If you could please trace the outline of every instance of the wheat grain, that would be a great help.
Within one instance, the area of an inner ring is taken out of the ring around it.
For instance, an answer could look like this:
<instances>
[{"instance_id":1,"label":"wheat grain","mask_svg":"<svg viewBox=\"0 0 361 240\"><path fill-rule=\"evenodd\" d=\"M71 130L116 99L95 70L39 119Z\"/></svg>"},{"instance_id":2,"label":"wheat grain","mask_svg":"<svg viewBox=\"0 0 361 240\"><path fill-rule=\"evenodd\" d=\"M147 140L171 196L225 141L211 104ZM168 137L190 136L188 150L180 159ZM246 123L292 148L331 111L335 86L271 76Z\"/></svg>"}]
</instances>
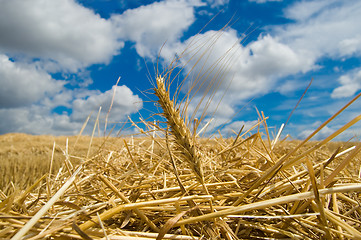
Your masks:
<instances>
[{"instance_id":1,"label":"wheat grain","mask_svg":"<svg viewBox=\"0 0 361 240\"><path fill-rule=\"evenodd\" d=\"M166 89L165 85L164 78L158 75L156 79L157 84L157 88L155 88L155 95L159 98L158 102L163 110L163 116L167 119L167 123L171 130L171 132L174 137L174 141L178 149L181 154L183 160L187 162L195 174L198 181L204 186L204 175L202 165L201 154L196 146L195 140L184 120L180 115L179 110L180 109L176 109L174 103L170 98L169 90Z\"/></svg>"}]
</instances>

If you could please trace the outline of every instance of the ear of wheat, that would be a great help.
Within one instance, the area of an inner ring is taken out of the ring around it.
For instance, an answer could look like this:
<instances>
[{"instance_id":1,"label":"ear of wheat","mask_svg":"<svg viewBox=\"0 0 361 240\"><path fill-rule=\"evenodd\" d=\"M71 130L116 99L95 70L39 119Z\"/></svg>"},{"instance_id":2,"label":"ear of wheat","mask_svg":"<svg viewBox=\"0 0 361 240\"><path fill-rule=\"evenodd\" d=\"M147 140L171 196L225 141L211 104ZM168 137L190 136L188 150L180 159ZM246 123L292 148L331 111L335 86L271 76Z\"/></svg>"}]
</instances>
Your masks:
<instances>
[{"instance_id":1,"label":"ear of wheat","mask_svg":"<svg viewBox=\"0 0 361 240\"><path fill-rule=\"evenodd\" d=\"M167 123L171 130L171 134L172 134L177 147L182 156L182 160L186 161L189 165L194 173L198 181L204 186L204 177L202 165L201 157L200 153L196 147L195 140L184 120L180 115L179 109L176 109L174 102L170 98L169 90L166 89L164 79L162 76L157 76L156 81L157 85L155 89L155 94L158 98L158 102L163 110L163 116L167 119Z\"/></svg>"}]
</instances>

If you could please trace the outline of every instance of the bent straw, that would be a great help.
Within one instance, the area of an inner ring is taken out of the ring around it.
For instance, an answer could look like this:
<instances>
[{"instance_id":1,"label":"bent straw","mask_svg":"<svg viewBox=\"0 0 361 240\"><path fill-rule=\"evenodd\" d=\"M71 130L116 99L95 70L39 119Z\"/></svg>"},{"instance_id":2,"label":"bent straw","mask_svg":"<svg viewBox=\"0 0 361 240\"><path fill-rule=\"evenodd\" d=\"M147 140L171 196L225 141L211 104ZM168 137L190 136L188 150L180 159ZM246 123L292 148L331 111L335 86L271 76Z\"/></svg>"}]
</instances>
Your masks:
<instances>
[{"instance_id":1,"label":"bent straw","mask_svg":"<svg viewBox=\"0 0 361 240\"><path fill-rule=\"evenodd\" d=\"M259 187L264 181L270 177L275 175L279 171L293 164L294 164L308 154L312 152L324 144L328 142L356 123L361 120L361 115L357 116L352 120L336 131L328 137L307 151L297 157L293 159L289 159L291 155L292 155L302 146L317 133L326 125L345 109L353 102L359 97L361 96L361 93L360 93L340 110L325 122L318 128L307 138L296 147L287 154L281 158L278 162L270 168L239 198L232 204L235 206L239 205L243 200L245 198L255 189Z\"/></svg>"},{"instance_id":2,"label":"bent straw","mask_svg":"<svg viewBox=\"0 0 361 240\"><path fill-rule=\"evenodd\" d=\"M195 223L201 221L207 221L214 218L223 217L229 215L239 214L244 212L273 206L296 201L307 199L314 199L315 196L313 190L308 192L300 193L281 197L262 201L230 208L216 212L214 212L200 216L194 217L187 219L179 221L175 226L182 226L180 225ZM323 195L342 192L361 191L361 184L351 184L343 186L328 188L319 190L319 194Z\"/></svg>"},{"instance_id":3,"label":"bent straw","mask_svg":"<svg viewBox=\"0 0 361 240\"><path fill-rule=\"evenodd\" d=\"M82 168L82 166L79 166L78 168L73 174L50 200L24 225L24 227L19 230L11 239L12 240L17 240L22 238L39 220L62 195L67 189L74 181L76 176Z\"/></svg>"},{"instance_id":4,"label":"bent straw","mask_svg":"<svg viewBox=\"0 0 361 240\"><path fill-rule=\"evenodd\" d=\"M191 195L193 196L188 196L182 197L163 199L150 201L133 203L123 204L108 210L100 214L100 217L102 221L106 220L110 218L116 214L122 211L137 209L142 208L140 207L152 206L156 205L169 203L181 201L185 201L197 199L209 199L213 197L209 195L200 195L202 196L195 195ZM90 220L80 225L79 228L83 231L98 224L98 219L96 218L92 218L92 220Z\"/></svg>"},{"instance_id":5,"label":"bent straw","mask_svg":"<svg viewBox=\"0 0 361 240\"><path fill-rule=\"evenodd\" d=\"M319 186L318 186L316 178L314 169L310 159L307 158L306 161L307 167L309 174L310 180L314 194L314 201L316 202L317 208L320 214L319 219L320 217L321 229L326 232L325 233L324 237L327 239L332 239L331 234L329 228L327 224L327 219L325 215L325 212L319 192Z\"/></svg>"},{"instance_id":6,"label":"bent straw","mask_svg":"<svg viewBox=\"0 0 361 240\"><path fill-rule=\"evenodd\" d=\"M101 175L99 177L113 192L125 202L127 203L131 203L129 199L112 184L108 179ZM150 220L148 218L144 213L137 208L133 210L137 215L151 227L153 231L158 232L160 231L158 227ZM99 218L98 221L100 218L99 216Z\"/></svg>"},{"instance_id":7,"label":"bent straw","mask_svg":"<svg viewBox=\"0 0 361 240\"><path fill-rule=\"evenodd\" d=\"M324 185L327 186L332 183L333 180L340 171L347 166L347 165L357 154L361 149L361 144L359 143L353 151L346 157L334 171L330 174L326 180L325 179Z\"/></svg>"},{"instance_id":8,"label":"bent straw","mask_svg":"<svg viewBox=\"0 0 361 240\"><path fill-rule=\"evenodd\" d=\"M132 237L130 236L140 237L144 237L148 240L149 240L153 238L155 239L158 235L158 233L142 232L130 231L124 230L120 230L118 231L122 234L124 234L124 236L117 236L115 235L111 236L111 240L124 239L128 239L125 237ZM183 235L169 234L165 234L163 238L164 239L172 239L191 240L199 240L204 238L193 236Z\"/></svg>"}]
</instances>

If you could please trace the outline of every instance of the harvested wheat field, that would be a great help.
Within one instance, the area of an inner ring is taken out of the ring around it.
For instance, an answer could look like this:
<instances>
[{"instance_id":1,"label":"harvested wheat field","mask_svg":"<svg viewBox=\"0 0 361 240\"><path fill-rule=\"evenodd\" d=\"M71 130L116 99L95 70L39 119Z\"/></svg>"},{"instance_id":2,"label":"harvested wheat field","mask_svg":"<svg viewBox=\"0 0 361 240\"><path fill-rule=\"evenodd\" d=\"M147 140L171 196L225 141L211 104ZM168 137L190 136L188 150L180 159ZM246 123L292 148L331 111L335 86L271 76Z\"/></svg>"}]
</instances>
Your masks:
<instances>
[{"instance_id":1,"label":"harvested wheat field","mask_svg":"<svg viewBox=\"0 0 361 240\"><path fill-rule=\"evenodd\" d=\"M214 137L209 139L199 138L196 125L192 129L179 110L179 106L169 95L168 81L158 75L154 92L158 99L157 103L162 110L163 122L142 122L144 129L132 122L145 136L124 138L106 137L70 137L32 136L21 134L9 134L0 137L1 171L5 173L1 181L1 223L0 238L15 239L321 239L361 239L360 178L360 144L329 142L359 120L359 116L322 141L309 141L327 122L322 125L304 141L291 141L271 138L267 129L267 119L261 113L259 121L253 128L254 132L240 130L233 138ZM341 108L329 121L341 113ZM265 131L260 131L262 125Z\"/></svg>"},{"instance_id":2,"label":"harvested wheat field","mask_svg":"<svg viewBox=\"0 0 361 240\"><path fill-rule=\"evenodd\" d=\"M158 72L158 62L150 98L160 111L153 116L139 122L128 119L140 135L124 137L91 137L77 136L70 137L32 136L21 134L8 134L0 137L0 152L2 177L0 183L0 238L9 239L187 239L361 239L361 214L360 201L361 185L360 156L361 144L357 142L340 143L331 141L360 120L361 114L321 141L311 141L313 137L361 96L361 93L338 111L304 140L296 141L281 138L281 130L272 135L268 128L266 116L260 111L258 121L252 128L244 131L242 126L231 138L224 138L219 134L209 138L201 137L208 125L203 120L224 76L224 72L230 63L223 57L209 68L204 76L195 72L184 77L181 73L185 68L179 60L186 55L207 57L209 47L194 42L162 72ZM194 112L200 109L201 115L189 111L190 102L201 88L205 92L204 96ZM208 42L212 46L223 32L219 30ZM186 79L192 76L193 86L186 85ZM92 133L99 127L98 116ZM181 91L182 86L190 88L185 92ZM225 54L233 56L231 50ZM212 85L201 86L207 82Z\"/></svg>"}]
</instances>

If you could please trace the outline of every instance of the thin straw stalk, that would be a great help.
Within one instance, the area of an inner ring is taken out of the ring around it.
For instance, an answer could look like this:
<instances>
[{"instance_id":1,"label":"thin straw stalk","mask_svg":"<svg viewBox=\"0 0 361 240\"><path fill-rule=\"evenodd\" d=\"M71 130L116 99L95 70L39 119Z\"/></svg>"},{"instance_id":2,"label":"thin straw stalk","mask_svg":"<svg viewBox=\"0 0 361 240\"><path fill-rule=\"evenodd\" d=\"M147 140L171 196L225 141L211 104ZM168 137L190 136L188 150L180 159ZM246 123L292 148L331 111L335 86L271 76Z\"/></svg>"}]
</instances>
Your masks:
<instances>
[{"instance_id":1,"label":"thin straw stalk","mask_svg":"<svg viewBox=\"0 0 361 240\"><path fill-rule=\"evenodd\" d=\"M113 192L125 202L127 203L131 203L129 199L122 193L107 179L104 176L100 175L99 177ZM148 226L152 228L153 231L158 232L159 232L159 228L151 221L148 218L144 213L137 208L133 210L142 220L146 222Z\"/></svg>"},{"instance_id":2,"label":"thin straw stalk","mask_svg":"<svg viewBox=\"0 0 361 240\"><path fill-rule=\"evenodd\" d=\"M181 201L185 201L197 199L208 199L212 197L213 196L205 195L200 196L196 195L191 195L193 196L189 196L178 198L172 198L156 200L143 202L131 203L120 205L106 211L101 214L100 215L100 219L103 221L109 219L116 214L123 211L129 210L138 209L142 207L158 205L177 202ZM80 225L79 228L83 231L98 224L98 218L95 217L88 221Z\"/></svg>"},{"instance_id":3,"label":"thin straw stalk","mask_svg":"<svg viewBox=\"0 0 361 240\"><path fill-rule=\"evenodd\" d=\"M307 199L314 199L315 196L313 190L308 192L300 193L281 197L262 201L257 202L240 206L234 207L216 212L211 213L179 221L175 226L179 226L181 225L195 223L201 221L207 221L214 218L223 217L229 215L239 214L244 212L258 209L262 209L273 206L288 203L302 200ZM344 186L321 189L319 191L320 195L332 194L332 193L357 191L361 191L361 184L350 184Z\"/></svg>"},{"instance_id":4,"label":"thin straw stalk","mask_svg":"<svg viewBox=\"0 0 361 240\"><path fill-rule=\"evenodd\" d=\"M342 112L340 110L324 123L317 129L305 140L290 152L283 157L274 165L261 176L239 199L235 201L233 205L236 206L240 204L243 200L245 198L255 189L259 187L265 180L270 178L274 176L279 171L294 164L300 160L307 155L319 148L323 145L330 141L337 136L350 127L356 123L361 120L361 115L357 116L352 120L336 131L328 137L320 142L310 149L304 152L300 155L293 159L290 159L291 156L313 136L318 132L324 127L326 122L329 122L339 114ZM341 109L343 110L351 103L349 103ZM352 102L356 99L354 99L349 102ZM359 93L358 97L361 96Z\"/></svg>"},{"instance_id":5,"label":"thin straw stalk","mask_svg":"<svg viewBox=\"0 0 361 240\"><path fill-rule=\"evenodd\" d=\"M58 191L30 220L24 225L24 227L19 230L11 239L12 240L17 240L22 238L39 220L50 208L63 194L74 181L76 177L77 173L78 174L82 167L80 166Z\"/></svg>"}]
</instances>

